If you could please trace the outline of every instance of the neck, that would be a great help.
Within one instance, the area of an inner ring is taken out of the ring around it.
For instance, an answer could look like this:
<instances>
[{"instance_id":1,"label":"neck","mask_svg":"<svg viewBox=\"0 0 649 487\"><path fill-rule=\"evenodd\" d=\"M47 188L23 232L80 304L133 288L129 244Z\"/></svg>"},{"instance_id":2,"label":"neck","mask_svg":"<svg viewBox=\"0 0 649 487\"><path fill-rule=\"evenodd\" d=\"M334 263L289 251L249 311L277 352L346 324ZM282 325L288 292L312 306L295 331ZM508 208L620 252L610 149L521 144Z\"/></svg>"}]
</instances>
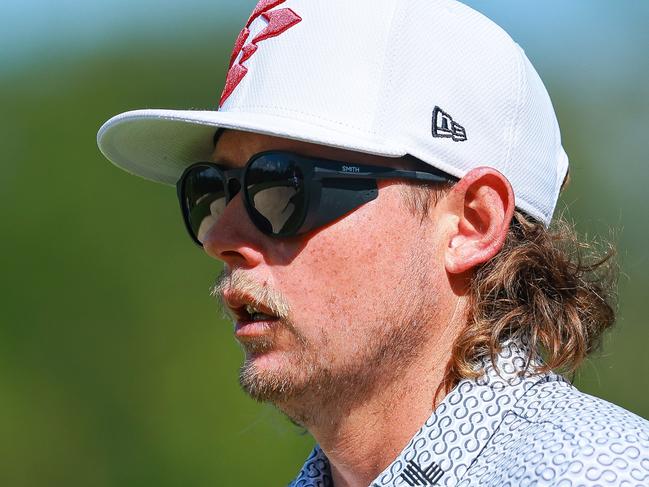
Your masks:
<instances>
[{"instance_id":1,"label":"neck","mask_svg":"<svg viewBox=\"0 0 649 487\"><path fill-rule=\"evenodd\" d=\"M347 401L345 397L319 398L317 403L306 405L302 402L299 408L319 411L306 417L303 424L317 441L329 461L335 487L367 486L395 459L435 409L434 396L444 376L445 366L449 359L452 341L443 344L440 340L423 351L399 377L387 383L383 383L373 389L363 400ZM280 407L291 416L295 409L287 404Z\"/></svg>"}]
</instances>

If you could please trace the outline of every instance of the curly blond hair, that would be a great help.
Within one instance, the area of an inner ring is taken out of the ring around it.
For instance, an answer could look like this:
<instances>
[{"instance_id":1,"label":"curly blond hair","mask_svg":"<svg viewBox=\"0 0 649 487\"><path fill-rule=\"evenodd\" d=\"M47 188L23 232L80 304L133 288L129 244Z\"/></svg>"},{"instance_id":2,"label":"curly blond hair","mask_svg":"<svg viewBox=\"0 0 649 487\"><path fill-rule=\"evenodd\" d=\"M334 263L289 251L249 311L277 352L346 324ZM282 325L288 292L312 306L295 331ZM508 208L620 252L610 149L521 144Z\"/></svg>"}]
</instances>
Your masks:
<instances>
[{"instance_id":1,"label":"curly blond hair","mask_svg":"<svg viewBox=\"0 0 649 487\"><path fill-rule=\"evenodd\" d=\"M542 365L531 372L538 373L554 370L564 373L574 373L586 357L599 347L604 332L614 324L617 274L614 247L609 244L588 243L579 239L573 225L559 215L549 228L520 211L516 211L503 247L498 254L475 270L468 291L469 309L466 323L453 344L452 351L440 389L449 392L462 378L478 378L484 371L476 366L488 358L494 365L502 343L509 339L523 340L532 352L528 365L538 358ZM403 193L407 207L425 217L430 207L449 189L451 185L435 186L408 185Z\"/></svg>"},{"instance_id":2,"label":"curly blond hair","mask_svg":"<svg viewBox=\"0 0 649 487\"><path fill-rule=\"evenodd\" d=\"M494 363L501 344L510 338L527 342L533 355L531 359L541 359L542 365L533 372L540 373L553 370L572 374L588 355L599 347L604 332L614 324L617 272L614 247L580 241L572 225L559 216L550 229L520 212L516 212L503 248L497 255L476 270L470 283L468 320L453 345L452 356L446 368L444 387L448 392L461 378L476 378L483 372L475 367L477 361L487 357Z\"/></svg>"}]
</instances>

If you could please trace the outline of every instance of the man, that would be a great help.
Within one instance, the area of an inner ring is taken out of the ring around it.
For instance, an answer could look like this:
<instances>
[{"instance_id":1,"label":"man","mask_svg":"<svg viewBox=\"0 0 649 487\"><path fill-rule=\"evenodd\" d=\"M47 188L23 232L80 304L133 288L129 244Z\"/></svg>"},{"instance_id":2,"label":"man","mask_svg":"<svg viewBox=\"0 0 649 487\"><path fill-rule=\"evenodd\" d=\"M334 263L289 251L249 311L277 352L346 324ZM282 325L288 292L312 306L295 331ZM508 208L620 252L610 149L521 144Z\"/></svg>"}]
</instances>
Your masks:
<instances>
[{"instance_id":1,"label":"man","mask_svg":"<svg viewBox=\"0 0 649 487\"><path fill-rule=\"evenodd\" d=\"M239 381L254 399L271 402L314 436L318 444L292 485L298 486L649 485L649 427L644 420L604 401L582 394L552 370L573 371L614 321L607 284L590 271L607 271L607 258L585 265L566 247L574 238L566 226L548 230L560 189L567 180L568 165L551 102L540 79L520 47L491 21L458 2L447 0L261 0L237 38L218 111L139 110L114 117L99 130L98 144L112 162L143 177L176 185L189 237L225 266L214 290L235 320L235 336L246 352Z\"/></svg>"}]
</instances>

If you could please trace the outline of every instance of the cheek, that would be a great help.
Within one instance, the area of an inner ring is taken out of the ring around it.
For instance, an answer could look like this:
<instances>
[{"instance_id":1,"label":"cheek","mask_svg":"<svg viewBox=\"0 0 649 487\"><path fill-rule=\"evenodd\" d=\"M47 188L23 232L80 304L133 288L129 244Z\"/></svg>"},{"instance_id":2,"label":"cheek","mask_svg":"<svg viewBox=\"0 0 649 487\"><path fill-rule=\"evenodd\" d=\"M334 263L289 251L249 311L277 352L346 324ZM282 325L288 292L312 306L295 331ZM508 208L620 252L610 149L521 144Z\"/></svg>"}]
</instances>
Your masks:
<instances>
[{"instance_id":1,"label":"cheek","mask_svg":"<svg viewBox=\"0 0 649 487\"><path fill-rule=\"evenodd\" d=\"M395 294L410 283L406 282L412 273L412 257L413 245L421 244L422 229L417 218L412 218L395 202L391 205L386 205L385 197L381 203L378 199L365 205L334 224L313 235L289 265L278 269L274 274L293 307L293 313L297 323L310 328L303 331L307 334L318 333L318 329L325 329L332 340L341 339L362 331L367 332L367 327L378 324L387 311L386 306L395 301ZM387 219L386 215L399 215L398 226L393 218ZM343 343L338 346L353 346Z\"/></svg>"}]
</instances>

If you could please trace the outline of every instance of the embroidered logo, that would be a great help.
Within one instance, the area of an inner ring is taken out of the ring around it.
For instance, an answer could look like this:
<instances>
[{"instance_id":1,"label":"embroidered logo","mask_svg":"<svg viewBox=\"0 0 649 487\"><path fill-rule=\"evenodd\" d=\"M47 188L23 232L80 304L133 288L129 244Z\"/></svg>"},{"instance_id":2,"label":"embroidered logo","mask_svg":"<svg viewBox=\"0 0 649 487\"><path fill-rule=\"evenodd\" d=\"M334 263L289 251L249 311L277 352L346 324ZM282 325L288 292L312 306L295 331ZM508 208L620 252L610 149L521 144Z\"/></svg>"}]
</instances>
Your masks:
<instances>
[{"instance_id":1,"label":"embroidered logo","mask_svg":"<svg viewBox=\"0 0 649 487\"><path fill-rule=\"evenodd\" d=\"M292 9L286 8L271 10L287 0L260 0L244 28L237 37L230 60L229 70L219 104L219 109L246 75L249 69L243 65L257 50L259 42L278 36L302 20ZM250 33L250 26L260 16L269 24L246 45ZM241 57L237 60L241 52Z\"/></svg>"},{"instance_id":2,"label":"embroidered logo","mask_svg":"<svg viewBox=\"0 0 649 487\"><path fill-rule=\"evenodd\" d=\"M433 137L452 138L453 141L467 141L466 130L459 123L454 122L451 116L440 108L436 106L433 112L432 119L432 133Z\"/></svg>"},{"instance_id":3,"label":"embroidered logo","mask_svg":"<svg viewBox=\"0 0 649 487\"><path fill-rule=\"evenodd\" d=\"M400 476L409 486L424 486L429 487L436 486L438 481L440 480L444 473L440 467L433 461L426 469L422 469L415 461L409 461Z\"/></svg>"}]
</instances>

